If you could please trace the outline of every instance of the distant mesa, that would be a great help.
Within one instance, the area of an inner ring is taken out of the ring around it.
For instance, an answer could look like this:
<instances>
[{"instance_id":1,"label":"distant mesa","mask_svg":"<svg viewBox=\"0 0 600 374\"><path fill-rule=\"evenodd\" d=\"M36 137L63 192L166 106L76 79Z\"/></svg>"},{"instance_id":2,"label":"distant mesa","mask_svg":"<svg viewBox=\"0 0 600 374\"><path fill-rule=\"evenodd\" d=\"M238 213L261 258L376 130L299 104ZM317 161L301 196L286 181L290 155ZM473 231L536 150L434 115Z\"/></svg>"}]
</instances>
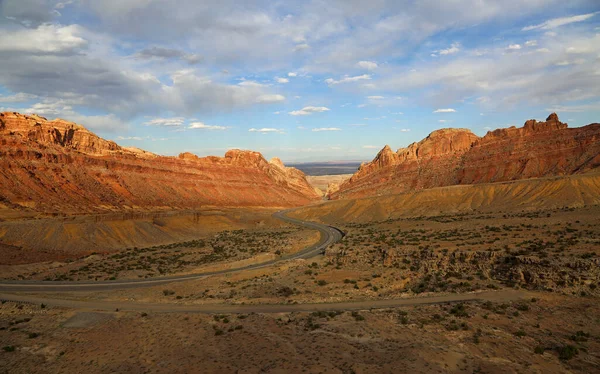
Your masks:
<instances>
[{"instance_id":1,"label":"distant mesa","mask_svg":"<svg viewBox=\"0 0 600 374\"><path fill-rule=\"evenodd\" d=\"M354 198L406 192L444 186L495 182L551 176L578 174L600 167L600 123L578 128L568 128L568 124L560 122L557 113L551 113L545 121L527 120L522 128L512 127L490 131L483 137L479 137L467 129L443 129L434 131L426 138L394 152L387 144L371 162L364 163L350 179L339 186L338 190L332 189L328 195L330 199Z\"/></svg>"},{"instance_id":2,"label":"distant mesa","mask_svg":"<svg viewBox=\"0 0 600 374\"><path fill-rule=\"evenodd\" d=\"M194 209L210 206L237 207L288 207L306 204L322 197L307 181L305 175L297 169L285 167L279 159L268 161L257 151L230 150L222 157L200 157L187 152L175 157L160 156L137 148L125 148L112 141L103 139L80 125L60 119L50 121L42 116L5 112L0 114L0 208L22 209L50 213L75 213L115 211L137 209L150 210Z\"/></svg>"}]
</instances>

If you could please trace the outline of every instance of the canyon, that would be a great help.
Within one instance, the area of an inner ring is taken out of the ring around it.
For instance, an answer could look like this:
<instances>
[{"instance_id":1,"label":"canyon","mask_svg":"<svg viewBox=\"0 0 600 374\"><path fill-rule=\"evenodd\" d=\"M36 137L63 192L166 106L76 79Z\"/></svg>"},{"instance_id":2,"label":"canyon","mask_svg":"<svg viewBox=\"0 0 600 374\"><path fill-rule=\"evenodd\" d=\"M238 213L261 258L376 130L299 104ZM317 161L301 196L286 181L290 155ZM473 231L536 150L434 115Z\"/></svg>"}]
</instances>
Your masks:
<instances>
[{"instance_id":1,"label":"canyon","mask_svg":"<svg viewBox=\"0 0 600 374\"><path fill-rule=\"evenodd\" d=\"M386 145L371 162L363 164L355 174L339 186L333 186L328 192L329 199L348 199L412 192L443 186L476 184L553 176L561 176L584 173L600 166L600 124L596 123L577 128L568 128L567 124L561 122L556 114L552 113L544 122L529 120L520 128L513 127L491 131L481 138L467 129L438 129L421 141L395 151Z\"/></svg>"},{"instance_id":2,"label":"canyon","mask_svg":"<svg viewBox=\"0 0 600 374\"><path fill-rule=\"evenodd\" d=\"M321 192L310 186L302 172L293 168L286 168L278 158L268 161L258 152L239 150L228 150L224 157L198 157L190 153L183 153L176 157L161 156L135 148L124 148L114 142L103 139L80 125L60 119L50 121L40 116L6 112L0 114L0 210L52 214L102 213L119 211L200 209L212 206L227 207L289 207L303 205L320 198Z\"/></svg>"}]
</instances>

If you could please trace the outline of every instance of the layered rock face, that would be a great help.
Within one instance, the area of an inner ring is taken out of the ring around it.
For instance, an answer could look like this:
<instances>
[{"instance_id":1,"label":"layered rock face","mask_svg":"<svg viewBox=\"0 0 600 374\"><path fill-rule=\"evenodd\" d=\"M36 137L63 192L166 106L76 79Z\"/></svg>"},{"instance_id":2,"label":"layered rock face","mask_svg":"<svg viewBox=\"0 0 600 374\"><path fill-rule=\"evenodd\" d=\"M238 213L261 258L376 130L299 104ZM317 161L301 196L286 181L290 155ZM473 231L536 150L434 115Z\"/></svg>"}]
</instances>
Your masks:
<instances>
[{"instance_id":1,"label":"layered rock face","mask_svg":"<svg viewBox=\"0 0 600 374\"><path fill-rule=\"evenodd\" d=\"M521 128L512 127L488 132L482 139L466 129L444 129L435 131L423 140L394 152L386 145L370 163L363 164L355 174L336 191L329 194L332 199L353 198L406 192L444 186L505 181L548 176L567 175L584 172L600 166L600 124L593 124L579 128L568 128L567 124L560 122L557 115L553 112L544 123L529 119Z\"/></svg>"},{"instance_id":2,"label":"layered rock face","mask_svg":"<svg viewBox=\"0 0 600 374\"><path fill-rule=\"evenodd\" d=\"M295 206L305 204L320 197L308 183L303 173L293 168L286 168L279 159L268 163L259 152L235 150L228 151L224 158L211 156L201 158L188 153L173 157L163 157L135 148L123 148L113 142L101 138L79 125L62 120L47 121L44 117L7 112L0 115L0 207L25 208L42 212L63 213L76 213L106 211L138 208L151 210L162 209L195 209L207 206L256 207Z\"/></svg>"}]
</instances>

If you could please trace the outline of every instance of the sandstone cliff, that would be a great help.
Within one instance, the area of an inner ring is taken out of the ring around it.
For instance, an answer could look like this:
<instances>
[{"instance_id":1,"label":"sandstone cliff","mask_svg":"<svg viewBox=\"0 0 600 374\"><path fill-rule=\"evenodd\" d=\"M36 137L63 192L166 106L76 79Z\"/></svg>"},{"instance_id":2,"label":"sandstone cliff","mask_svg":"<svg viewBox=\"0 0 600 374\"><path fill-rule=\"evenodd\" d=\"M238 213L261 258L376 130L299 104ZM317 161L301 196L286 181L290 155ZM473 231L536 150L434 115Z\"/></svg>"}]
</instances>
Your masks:
<instances>
[{"instance_id":1,"label":"sandstone cliff","mask_svg":"<svg viewBox=\"0 0 600 374\"><path fill-rule=\"evenodd\" d=\"M273 207L302 205L320 197L308 183L303 173L293 168L286 168L280 160L269 162L258 152L235 150L228 151L224 157L200 157L187 153L174 157L163 157L135 148L124 148L111 141L104 140L82 126L62 120L47 121L44 117L7 112L0 114L0 207L25 208L48 213L73 213L107 211L138 208L151 210L160 209L195 209L207 206L258 206Z\"/></svg>"},{"instance_id":2,"label":"sandstone cliff","mask_svg":"<svg viewBox=\"0 0 600 374\"><path fill-rule=\"evenodd\" d=\"M466 129L444 129L435 131L423 140L400 149L394 152L387 144L370 163L363 164L355 174L336 191L329 193L331 199L347 198L355 198L420 190L434 187L506 181L530 178L580 173L600 166L600 124L593 124L579 128L568 128L567 124L560 122L557 115L553 113L543 122L529 120L520 128L513 127L489 132L481 138Z\"/></svg>"}]
</instances>

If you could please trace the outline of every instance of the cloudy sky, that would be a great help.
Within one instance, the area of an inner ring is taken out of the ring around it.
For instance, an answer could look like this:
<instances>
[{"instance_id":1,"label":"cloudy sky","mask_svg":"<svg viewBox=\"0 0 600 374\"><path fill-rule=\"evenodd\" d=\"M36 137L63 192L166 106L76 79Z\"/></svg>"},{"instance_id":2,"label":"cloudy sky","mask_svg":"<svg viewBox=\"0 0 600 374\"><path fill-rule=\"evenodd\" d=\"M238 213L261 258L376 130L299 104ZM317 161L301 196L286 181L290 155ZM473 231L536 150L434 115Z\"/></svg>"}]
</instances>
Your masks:
<instances>
[{"instance_id":1,"label":"cloudy sky","mask_svg":"<svg viewBox=\"0 0 600 374\"><path fill-rule=\"evenodd\" d=\"M277 1L125 0L0 0L0 110L13 110L75 121L122 145L140 147L160 154L175 155L186 150L201 155L220 155L230 148L259 150L267 157L279 156L285 161L370 160L382 146L403 147L441 127L466 127L481 135L491 128L521 125L528 118L544 119L552 110L573 127L600 121L600 3L596 0L423 0L419 1L353 0Z\"/></svg>"}]
</instances>

